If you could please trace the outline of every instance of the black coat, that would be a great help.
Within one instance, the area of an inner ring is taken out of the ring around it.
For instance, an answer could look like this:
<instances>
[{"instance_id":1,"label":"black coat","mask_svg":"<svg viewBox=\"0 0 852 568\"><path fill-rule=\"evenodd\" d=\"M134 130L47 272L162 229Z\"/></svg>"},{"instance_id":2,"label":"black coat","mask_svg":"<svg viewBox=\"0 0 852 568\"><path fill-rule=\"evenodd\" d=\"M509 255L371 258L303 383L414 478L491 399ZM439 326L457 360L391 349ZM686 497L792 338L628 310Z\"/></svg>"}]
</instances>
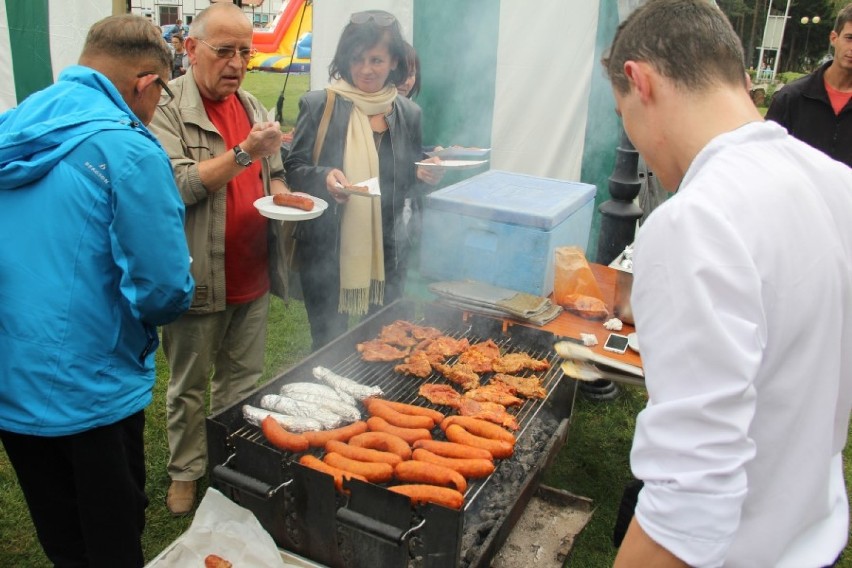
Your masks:
<instances>
[{"instance_id":1,"label":"black coat","mask_svg":"<svg viewBox=\"0 0 852 568\"><path fill-rule=\"evenodd\" d=\"M811 74L793 81L774 94L765 118L776 122L785 127L791 135L826 153L831 157L852 167L852 100L842 109L839 115L835 115L824 85L824 73L832 62L828 62Z\"/></svg>"},{"instance_id":2,"label":"black coat","mask_svg":"<svg viewBox=\"0 0 852 568\"><path fill-rule=\"evenodd\" d=\"M329 209L317 219L299 223L294 236L301 243L327 251L338 251L340 212L327 190L326 177L333 168L342 169L345 141L353 102L338 95L336 97L325 140L316 166L312 156L318 129L326 104L326 93L324 89L306 93L299 101L300 111L290 151L285 162L288 183L293 191L301 191L321 198L329 202ZM388 188L382 187L382 200L392 200L393 219L382 218L385 231L394 230L402 221L402 213L405 197L412 197L419 187L414 163L422 158L421 110L416 104L403 97L397 97L394 102L393 109L387 118L394 160L394 187ZM404 254L405 246L397 246L397 252ZM364 180L349 180L354 183Z\"/></svg>"}]
</instances>

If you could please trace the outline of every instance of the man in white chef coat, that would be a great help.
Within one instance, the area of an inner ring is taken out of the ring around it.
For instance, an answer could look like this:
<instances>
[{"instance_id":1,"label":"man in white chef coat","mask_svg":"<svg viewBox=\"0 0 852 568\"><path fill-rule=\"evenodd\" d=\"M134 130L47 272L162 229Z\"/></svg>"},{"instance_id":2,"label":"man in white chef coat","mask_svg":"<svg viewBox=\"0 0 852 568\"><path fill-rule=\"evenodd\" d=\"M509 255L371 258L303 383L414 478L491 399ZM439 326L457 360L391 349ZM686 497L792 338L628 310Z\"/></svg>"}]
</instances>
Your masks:
<instances>
[{"instance_id":1,"label":"man in white chef coat","mask_svg":"<svg viewBox=\"0 0 852 568\"><path fill-rule=\"evenodd\" d=\"M723 13L708 0L649 0L620 26L604 63L627 134L665 187L678 193L654 211L639 232L635 248L632 304L641 344L649 401L638 417L631 457L632 472L644 482L634 517L616 559L615 566L724 566L821 567L833 564L848 539L848 505L841 465L852 401L852 169L790 136L777 124L763 120L748 95L741 43Z\"/></svg>"}]
</instances>

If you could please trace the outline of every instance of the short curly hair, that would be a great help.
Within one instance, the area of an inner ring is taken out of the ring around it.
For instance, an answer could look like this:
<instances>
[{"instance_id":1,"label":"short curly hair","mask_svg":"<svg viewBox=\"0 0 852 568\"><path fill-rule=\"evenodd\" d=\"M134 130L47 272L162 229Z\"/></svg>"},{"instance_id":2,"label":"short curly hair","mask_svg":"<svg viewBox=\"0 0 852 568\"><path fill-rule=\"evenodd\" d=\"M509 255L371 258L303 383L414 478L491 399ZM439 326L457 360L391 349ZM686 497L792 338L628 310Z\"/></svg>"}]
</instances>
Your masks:
<instances>
[{"instance_id":1,"label":"short curly hair","mask_svg":"<svg viewBox=\"0 0 852 568\"><path fill-rule=\"evenodd\" d=\"M731 84L745 84L746 76L742 44L723 12L708 0L650 0L633 12L618 28L608 54L601 61L613 86L619 93L628 93L630 86L624 71L624 63L629 60L646 62L676 84L690 90L699 90L722 81Z\"/></svg>"},{"instance_id":2,"label":"short curly hair","mask_svg":"<svg viewBox=\"0 0 852 568\"><path fill-rule=\"evenodd\" d=\"M840 35L846 23L852 22L852 2L840 10L836 19L834 26L833 31Z\"/></svg>"},{"instance_id":3,"label":"short curly hair","mask_svg":"<svg viewBox=\"0 0 852 568\"><path fill-rule=\"evenodd\" d=\"M172 60L170 50L162 38L159 29L153 25L147 18L128 14L107 17L95 23L89 30L80 58L101 57L105 56L130 61L148 60L164 68L170 68Z\"/></svg>"}]
</instances>

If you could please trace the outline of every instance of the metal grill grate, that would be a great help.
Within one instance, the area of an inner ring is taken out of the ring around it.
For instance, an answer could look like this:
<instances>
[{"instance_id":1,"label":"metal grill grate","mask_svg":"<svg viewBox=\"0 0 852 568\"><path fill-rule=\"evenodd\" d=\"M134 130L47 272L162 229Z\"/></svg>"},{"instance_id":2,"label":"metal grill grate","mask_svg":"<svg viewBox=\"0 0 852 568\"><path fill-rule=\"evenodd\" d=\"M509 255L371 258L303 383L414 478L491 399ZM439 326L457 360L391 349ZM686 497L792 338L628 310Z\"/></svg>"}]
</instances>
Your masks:
<instances>
[{"instance_id":1,"label":"metal grill grate","mask_svg":"<svg viewBox=\"0 0 852 568\"><path fill-rule=\"evenodd\" d=\"M446 414L453 414L452 408L432 404L418 394L419 387L426 383L447 384L459 389L435 370L425 379L403 375L392 369L398 363L372 362L364 361L358 352L351 352L335 365L328 367L334 372L364 385L379 386L383 391L386 399L435 409ZM530 350L508 338L492 339L500 348L502 354L525 352L535 358L548 360L550 367L544 374L537 373L547 394L544 399L525 399L521 406L506 409L518 419L519 430L514 433L517 440L521 440L527 428L532 424L563 376L559 368L556 353L546 350ZM232 434L236 437L241 437L266 446L275 451L257 427L246 423ZM465 496L465 509L470 506L491 477L495 476L504 460L495 462L495 472L488 478L472 481L468 486ZM490 339L472 334L469 328L463 331L441 330L445 334L457 340L467 338L471 345ZM435 440L446 440L444 434L438 427L432 431ZM320 449L312 449L311 453L320 457L325 453ZM451 365L457 361L458 356L453 356L445 362ZM491 373L482 376L483 384L487 384ZM535 373L527 371L519 375L528 377ZM287 382L276 381L278 389ZM427 325L421 320L413 323Z\"/></svg>"}]
</instances>

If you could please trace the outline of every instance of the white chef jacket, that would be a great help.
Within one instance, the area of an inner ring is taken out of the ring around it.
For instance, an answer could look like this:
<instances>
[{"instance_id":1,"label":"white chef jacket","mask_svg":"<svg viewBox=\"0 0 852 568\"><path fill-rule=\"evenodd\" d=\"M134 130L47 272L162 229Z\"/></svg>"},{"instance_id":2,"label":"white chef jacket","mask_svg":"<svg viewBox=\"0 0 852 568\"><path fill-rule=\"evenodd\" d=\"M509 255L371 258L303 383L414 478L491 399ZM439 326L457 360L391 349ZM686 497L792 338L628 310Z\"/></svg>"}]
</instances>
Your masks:
<instances>
[{"instance_id":1,"label":"white chef jacket","mask_svg":"<svg viewBox=\"0 0 852 568\"><path fill-rule=\"evenodd\" d=\"M769 567L815 567L829 565L843 549L848 535L848 508L840 454L845 444L852 399L852 170L791 137L775 123L755 122L715 138L698 154L686 174L677 195L655 210L640 230L635 248L632 302L649 395L648 405L638 416L631 458L634 475L645 481L636 510L636 519L651 538L692 566Z\"/></svg>"}]
</instances>

